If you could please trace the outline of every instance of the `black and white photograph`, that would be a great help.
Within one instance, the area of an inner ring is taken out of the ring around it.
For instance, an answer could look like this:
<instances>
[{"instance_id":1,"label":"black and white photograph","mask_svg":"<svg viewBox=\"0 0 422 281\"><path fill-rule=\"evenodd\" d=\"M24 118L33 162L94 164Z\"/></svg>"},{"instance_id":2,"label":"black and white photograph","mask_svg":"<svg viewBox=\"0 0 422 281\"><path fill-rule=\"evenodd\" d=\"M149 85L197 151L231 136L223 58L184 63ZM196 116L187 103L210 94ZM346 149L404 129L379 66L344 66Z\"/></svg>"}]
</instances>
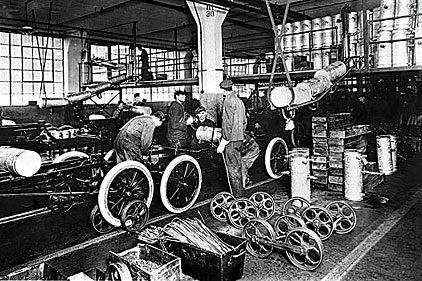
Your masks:
<instances>
[{"instance_id":1,"label":"black and white photograph","mask_svg":"<svg viewBox=\"0 0 422 281\"><path fill-rule=\"evenodd\" d=\"M418 281L422 279L422 0L13 0L0 0L0 280L135 281L359 281Z\"/></svg>"}]
</instances>

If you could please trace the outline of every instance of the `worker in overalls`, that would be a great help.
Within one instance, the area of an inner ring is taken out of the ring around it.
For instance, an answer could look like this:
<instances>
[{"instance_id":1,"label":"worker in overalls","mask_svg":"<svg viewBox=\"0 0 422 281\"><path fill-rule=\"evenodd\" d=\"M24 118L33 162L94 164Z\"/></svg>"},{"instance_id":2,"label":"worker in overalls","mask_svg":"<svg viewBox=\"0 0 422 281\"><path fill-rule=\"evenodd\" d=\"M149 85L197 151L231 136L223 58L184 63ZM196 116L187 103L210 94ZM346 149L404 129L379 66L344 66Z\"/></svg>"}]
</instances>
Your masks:
<instances>
[{"instance_id":1,"label":"worker in overalls","mask_svg":"<svg viewBox=\"0 0 422 281\"><path fill-rule=\"evenodd\" d=\"M132 160L142 162L143 160L143 156L147 156L153 140L153 136L155 128L161 126L165 118L163 111L158 111L151 115L145 115L137 116L129 120L119 131L114 142L114 148L116 153L117 163L119 163L128 160Z\"/></svg>"},{"instance_id":2,"label":"worker in overalls","mask_svg":"<svg viewBox=\"0 0 422 281\"><path fill-rule=\"evenodd\" d=\"M246 114L244 105L242 101L232 90L233 83L229 80L225 80L219 85L225 92L226 96L223 104L222 127L222 138L217 149L218 153L224 153L228 175L233 195L236 197L241 197L244 193L244 186L242 176L242 157L241 152L246 130L247 122Z\"/></svg>"}]
</instances>

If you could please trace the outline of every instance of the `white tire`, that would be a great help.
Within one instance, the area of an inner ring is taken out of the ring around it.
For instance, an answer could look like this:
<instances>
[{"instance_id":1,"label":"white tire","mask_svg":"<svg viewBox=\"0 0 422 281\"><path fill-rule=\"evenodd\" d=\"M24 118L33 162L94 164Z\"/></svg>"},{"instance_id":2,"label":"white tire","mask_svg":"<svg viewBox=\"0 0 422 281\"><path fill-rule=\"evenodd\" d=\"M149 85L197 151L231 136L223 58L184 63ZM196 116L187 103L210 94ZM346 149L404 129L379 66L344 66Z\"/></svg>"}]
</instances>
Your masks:
<instances>
[{"instance_id":1,"label":"white tire","mask_svg":"<svg viewBox=\"0 0 422 281\"><path fill-rule=\"evenodd\" d=\"M86 153L78 151L68 151L70 152L66 152L60 155L56 158L54 159L52 163L58 163L66 161L72 159L88 159L89 157Z\"/></svg>"},{"instance_id":2,"label":"white tire","mask_svg":"<svg viewBox=\"0 0 422 281\"><path fill-rule=\"evenodd\" d=\"M267 172L270 177L276 179L281 177L286 170L284 165L287 165L286 168L288 168L288 149L286 142L280 137L276 137L271 140L267 146L265 154L265 167ZM282 170L278 171L274 169L276 164L280 164L283 165ZM278 153L273 149L280 149ZM274 157L278 157L280 159L274 159ZM276 155L273 154L276 153ZM283 151L280 150L285 150Z\"/></svg>"},{"instance_id":3,"label":"white tire","mask_svg":"<svg viewBox=\"0 0 422 281\"><path fill-rule=\"evenodd\" d=\"M119 214L125 202L125 199L130 200L141 199L136 197L130 198L126 198L122 197L119 201L123 202L122 203L117 213L116 214L116 210L111 211L109 207L109 192L113 182L119 175L129 170L136 170L136 172L140 172L144 175L147 180L148 194L146 198L147 199L143 199L148 207L149 208L151 204L153 196L154 185L152 176L150 172L146 166L139 162L130 160L119 163L115 166L107 173L102 182L99 190L98 199L98 204L102 215L106 221L116 227L120 227L121 223ZM125 196L128 193L124 192Z\"/></svg>"},{"instance_id":4,"label":"white tire","mask_svg":"<svg viewBox=\"0 0 422 281\"><path fill-rule=\"evenodd\" d=\"M188 155L180 155L173 159L168 165L163 173L160 185L160 194L162 202L168 211L175 213L181 213L186 211L193 206L199 195L202 183L202 172L199 164L196 159ZM189 198L185 197L186 201L186 205L176 206L173 196L179 195L183 192L189 192L186 187L193 187L193 193L188 194ZM167 193L170 192L169 188L169 181L171 181L171 186L176 188L170 199ZM174 169L181 164L184 171L176 170ZM192 170L188 171L190 165ZM186 165L182 164L186 161ZM187 174L189 178L185 178Z\"/></svg>"}]
</instances>

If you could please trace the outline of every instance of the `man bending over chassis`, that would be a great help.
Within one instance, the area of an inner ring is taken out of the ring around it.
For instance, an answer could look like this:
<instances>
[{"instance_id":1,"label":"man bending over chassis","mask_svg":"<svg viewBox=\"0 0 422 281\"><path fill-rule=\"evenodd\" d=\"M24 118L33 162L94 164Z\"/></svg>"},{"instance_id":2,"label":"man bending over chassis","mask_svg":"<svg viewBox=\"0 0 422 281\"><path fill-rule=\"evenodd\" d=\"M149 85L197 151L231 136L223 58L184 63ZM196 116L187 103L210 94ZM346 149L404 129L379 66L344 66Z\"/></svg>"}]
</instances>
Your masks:
<instances>
[{"instance_id":1,"label":"man bending over chassis","mask_svg":"<svg viewBox=\"0 0 422 281\"><path fill-rule=\"evenodd\" d=\"M126 160L131 160L143 162L143 156L148 155L153 138L153 134L156 127L161 126L165 116L163 112L158 111L151 115L147 115L137 116L128 121L119 131L114 142L114 147L116 154L117 164Z\"/></svg>"}]
</instances>

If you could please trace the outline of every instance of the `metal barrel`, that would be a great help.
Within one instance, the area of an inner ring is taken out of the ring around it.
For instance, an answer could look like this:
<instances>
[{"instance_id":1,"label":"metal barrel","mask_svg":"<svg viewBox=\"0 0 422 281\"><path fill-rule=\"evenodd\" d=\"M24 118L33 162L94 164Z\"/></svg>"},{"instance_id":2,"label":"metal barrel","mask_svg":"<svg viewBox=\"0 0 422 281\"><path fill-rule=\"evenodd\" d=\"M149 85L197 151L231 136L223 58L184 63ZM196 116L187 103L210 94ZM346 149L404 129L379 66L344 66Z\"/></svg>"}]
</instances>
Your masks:
<instances>
[{"instance_id":1,"label":"metal barrel","mask_svg":"<svg viewBox=\"0 0 422 281\"><path fill-rule=\"evenodd\" d=\"M395 5L395 0L381 0L380 8L381 8L380 14L380 18L383 19L388 18L392 18L394 17ZM392 31L394 27L394 20L392 19L388 19L390 20L385 20L381 21L381 25L380 29L383 31Z\"/></svg>"},{"instance_id":2,"label":"metal barrel","mask_svg":"<svg viewBox=\"0 0 422 281\"><path fill-rule=\"evenodd\" d=\"M391 67L392 65L392 43L390 42L383 42L378 45L378 54L377 58L378 58L376 65L378 67ZM392 32L388 30L380 30L379 34L378 35L378 41L390 41L392 38Z\"/></svg>"},{"instance_id":3,"label":"metal barrel","mask_svg":"<svg viewBox=\"0 0 422 281\"><path fill-rule=\"evenodd\" d=\"M324 16L322 19L322 28L325 29L322 34L322 46L325 47L330 47L333 43L333 29L332 31L333 24L333 20L332 16Z\"/></svg>"},{"instance_id":4,"label":"metal barrel","mask_svg":"<svg viewBox=\"0 0 422 281\"><path fill-rule=\"evenodd\" d=\"M301 46L302 50L308 50L309 48L309 44L310 36L309 38L311 28L311 24L312 24L310 20L305 20L301 22L302 28L302 33L303 31L301 38Z\"/></svg>"},{"instance_id":5,"label":"metal barrel","mask_svg":"<svg viewBox=\"0 0 422 281\"><path fill-rule=\"evenodd\" d=\"M390 139L391 154L392 162L392 168L393 172L396 172L397 170L397 137L394 135L389 135Z\"/></svg>"},{"instance_id":6,"label":"metal barrel","mask_svg":"<svg viewBox=\"0 0 422 281\"><path fill-rule=\"evenodd\" d=\"M363 200L363 187L362 166L363 168L362 161L362 156L358 149L346 149L344 153L344 173L345 181L344 179L345 188L344 195L347 200L355 201L359 201Z\"/></svg>"},{"instance_id":7,"label":"metal barrel","mask_svg":"<svg viewBox=\"0 0 422 281\"><path fill-rule=\"evenodd\" d=\"M291 178L291 197L300 197L305 199L310 202L311 191L310 186L310 168L309 149L301 149L297 150L292 150L290 154Z\"/></svg>"},{"instance_id":8,"label":"metal barrel","mask_svg":"<svg viewBox=\"0 0 422 281\"><path fill-rule=\"evenodd\" d=\"M378 163L379 171L385 174L386 175L391 175L393 172L393 167L391 154L391 150L390 135L380 135L376 136L377 145L377 149Z\"/></svg>"},{"instance_id":9,"label":"metal barrel","mask_svg":"<svg viewBox=\"0 0 422 281\"><path fill-rule=\"evenodd\" d=\"M313 40L313 47L316 48L321 48L323 43L322 36L322 31L318 31L322 28L322 22L321 18L314 18L312 21Z\"/></svg>"},{"instance_id":10,"label":"metal barrel","mask_svg":"<svg viewBox=\"0 0 422 281\"><path fill-rule=\"evenodd\" d=\"M41 157L38 153L34 151L15 148L6 146L2 146L0 149L0 170L4 170L23 176L28 177L33 175L38 172L41 166L42 161Z\"/></svg>"},{"instance_id":11,"label":"metal barrel","mask_svg":"<svg viewBox=\"0 0 422 281\"><path fill-rule=\"evenodd\" d=\"M408 66L409 64L409 53L408 42L407 37L408 39L408 34L407 30L403 29L397 29L393 31L392 36L392 40L401 40L392 43L392 66L395 67Z\"/></svg>"}]
</instances>

